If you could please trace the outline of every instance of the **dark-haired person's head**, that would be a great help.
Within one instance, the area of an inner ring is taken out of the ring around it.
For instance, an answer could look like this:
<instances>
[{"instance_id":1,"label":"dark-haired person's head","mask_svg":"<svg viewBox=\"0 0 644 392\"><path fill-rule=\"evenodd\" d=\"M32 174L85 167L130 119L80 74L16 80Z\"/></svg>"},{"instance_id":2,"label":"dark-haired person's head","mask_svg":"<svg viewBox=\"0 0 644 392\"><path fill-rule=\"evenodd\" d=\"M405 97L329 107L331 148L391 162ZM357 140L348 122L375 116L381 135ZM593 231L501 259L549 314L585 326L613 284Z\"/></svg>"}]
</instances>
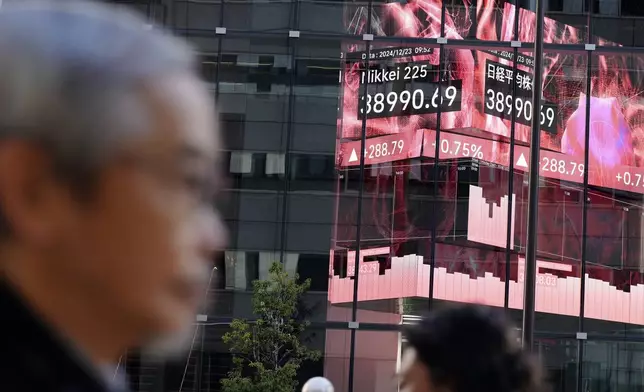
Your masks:
<instances>
[{"instance_id":1,"label":"dark-haired person's head","mask_svg":"<svg viewBox=\"0 0 644 392\"><path fill-rule=\"evenodd\" d=\"M213 252L221 248L225 234L220 220L211 203L220 179L217 162L219 137L211 94L198 77L194 53L185 43L156 29L146 28L146 21L131 13L96 1L6 1L0 13L0 268L4 280L41 319L96 361L115 361L128 346L145 345L161 337L190 335L211 274Z\"/></svg>"},{"instance_id":2,"label":"dark-haired person's head","mask_svg":"<svg viewBox=\"0 0 644 392\"><path fill-rule=\"evenodd\" d=\"M416 392L541 392L539 368L522 349L513 330L500 311L474 305L465 305L442 309L433 313L418 324L411 326L405 333L408 345L403 357L400 373L401 391Z\"/></svg>"}]
</instances>

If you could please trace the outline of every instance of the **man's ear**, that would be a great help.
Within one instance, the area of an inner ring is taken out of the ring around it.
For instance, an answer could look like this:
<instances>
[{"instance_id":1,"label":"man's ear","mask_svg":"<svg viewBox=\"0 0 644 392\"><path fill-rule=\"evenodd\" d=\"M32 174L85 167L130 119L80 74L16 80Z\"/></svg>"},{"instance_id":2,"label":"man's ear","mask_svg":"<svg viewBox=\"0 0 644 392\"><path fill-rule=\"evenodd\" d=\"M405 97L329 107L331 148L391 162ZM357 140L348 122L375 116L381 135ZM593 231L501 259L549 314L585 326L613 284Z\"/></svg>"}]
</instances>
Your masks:
<instances>
[{"instance_id":1,"label":"man's ear","mask_svg":"<svg viewBox=\"0 0 644 392\"><path fill-rule=\"evenodd\" d=\"M11 235L21 241L28 242L42 247L52 236L55 201L55 179L52 173L50 162L45 153L35 145L21 141L9 141L0 143L0 210L10 227Z\"/></svg>"}]
</instances>

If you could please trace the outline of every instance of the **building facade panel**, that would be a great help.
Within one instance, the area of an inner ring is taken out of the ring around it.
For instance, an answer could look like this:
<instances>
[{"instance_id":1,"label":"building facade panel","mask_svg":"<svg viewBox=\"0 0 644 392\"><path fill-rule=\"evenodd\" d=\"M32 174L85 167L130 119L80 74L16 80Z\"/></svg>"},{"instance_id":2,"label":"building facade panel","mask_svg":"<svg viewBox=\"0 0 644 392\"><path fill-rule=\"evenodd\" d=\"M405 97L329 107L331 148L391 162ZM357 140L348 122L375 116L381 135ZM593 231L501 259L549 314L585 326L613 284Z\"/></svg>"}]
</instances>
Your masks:
<instances>
[{"instance_id":1,"label":"building facade panel","mask_svg":"<svg viewBox=\"0 0 644 392\"><path fill-rule=\"evenodd\" d=\"M476 302L505 309L518 326L522 324L531 118L538 115L541 126L535 347L555 391L638 390L643 389L644 267L642 243L644 211L644 139L643 92L644 46L639 30L644 24L644 5L635 0L546 0L543 102L538 111L531 107L535 0L381 1L289 1L140 0L126 4L189 40L200 54L202 74L217 100L225 144L224 159L230 182L219 205L231 232L229 245L215 262L220 274L211 288L213 325L199 325L204 341L177 364L153 367L145 360L129 359L127 364L136 376L137 390L217 391L231 359L221 338L231 317L252 318L249 295L253 280L265 277L271 261L280 260L288 271L313 280L307 299L315 323L308 344L323 351L323 360L303 367L300 379L322 374L334 381L338 391L387 391L405 342L399 327L427 310L457 302ZM352 335L348 321L359 321L360 329ZM580 331L588 332L588 340L576 340ZM384 346L375 351L373 341Z\"/></svg>"}]
</instances>

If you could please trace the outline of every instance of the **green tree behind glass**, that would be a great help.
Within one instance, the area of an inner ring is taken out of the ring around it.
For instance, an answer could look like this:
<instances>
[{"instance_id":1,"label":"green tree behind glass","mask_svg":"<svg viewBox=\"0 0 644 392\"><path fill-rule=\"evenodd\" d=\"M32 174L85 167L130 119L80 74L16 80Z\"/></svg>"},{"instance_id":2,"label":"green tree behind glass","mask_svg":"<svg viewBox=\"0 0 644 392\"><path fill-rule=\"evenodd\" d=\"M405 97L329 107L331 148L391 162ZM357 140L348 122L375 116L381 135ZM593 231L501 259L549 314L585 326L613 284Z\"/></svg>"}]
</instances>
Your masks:
<instances>
[{"instance_id":1,"label":"green tree behind glass","mask_svg":"<svg viewBox=\"0 0 644 392\"><path fill-rule=\"evenodd\" d=\"M310 324L308 320L302 319L301 310L301 299L310 286L310 278L300 284L298 275L289 275L283 268L282 263L276 262L271 265L267 280L254 280L253 285L253 312L257 318L255 322L236 319L231 324L231 331L223 335L223 341L228 345L233 356L233 366L227 377L222 380L222 391L227 392L294 392L298 385L296 374L302 362L308 360L318 360L321 356L320 352L308 349L301 341L301 335Z\"/></svg>"}]
</instances>

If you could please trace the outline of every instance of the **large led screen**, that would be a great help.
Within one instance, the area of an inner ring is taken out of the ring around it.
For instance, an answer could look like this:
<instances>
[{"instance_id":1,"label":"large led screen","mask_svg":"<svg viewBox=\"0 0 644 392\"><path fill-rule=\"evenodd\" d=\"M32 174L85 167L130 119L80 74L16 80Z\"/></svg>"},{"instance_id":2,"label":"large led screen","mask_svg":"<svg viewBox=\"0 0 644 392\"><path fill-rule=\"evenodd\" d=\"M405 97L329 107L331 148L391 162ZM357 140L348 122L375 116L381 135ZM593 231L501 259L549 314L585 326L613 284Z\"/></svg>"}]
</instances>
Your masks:
<instances>
[{"instance_id":1,"label":"large led screen","mask_svg":"<svg viewBox=\"0 0 644 392\"><path fill-rule=\"evenodd\" d=\"M367 50L364 43L344 46L338 124L336 166L350 177L360 163L360 138L363 126L366 132L365 164L373 180L367 185L363 207L366 215L363 233L365 248L381 249L385 245L393 257L411 257L415 266L417 254L429 255L430 226L437 231L436 265L450 273L461 273L474 279L518 279L521 249L524 239L527 197L523 189L524 174L528 172L530 125L534 114L541 125L540 174L545 180L561 184L551 204L540 207L543 214L540 230L539 240L539 251L571 266L570 272L554 271L553 276L579 278L581 218L580 185L587 170L593 204L588 213L588 276L644 300L640 271L633 268L625 278L613 271L641 264L642 211L638 208L628 208L605 195L616 190L628 194L644 194L644 151L643 112L638 84L630 70L643 68L640 57L596 55L590 77L589 162L584 164L587 94L587 55L544 52L543 97L539 108L532 108L533 60L530 52L497 51L445 46L441 54L439 47L407 42L402 38L435 38L441 36L441 1L416 0L375 5L371 12L361 7L346 6L346 30L353 34L371 33L392 38L392 44L376 41ZM449 41L475 37L482 40L534 42L535 14L502 1L480 0L475 5L447 6L443 36ZM446 179L437 186L445 201L458 192L468 194L464 203L424 204L403 185L412 181L433 183L434 162L468 160L469 167L440 168L440 177ZM354 238L355 204L340 197L336 222L335 250L352 249ZM579 44L588 41L585 31L546 18L544 36L547 43ZM376 268L365 263L372 275L384 277L394 272L393 258ZM462 260L475 260L484 268L456 267L442 260L453 259L452 253L459 254ZM474 170L479 181L470 188L449 185ZM507 248L514 250L512 276L506 278L501 270ZM515 127L514 173L510 173L510 135ZM506 184L509 175L516 178L512 196L506 187L495 186L501 177ZM449 243L449 235L465 231L467 242ZM332 268L332 285L341 286L342 274ZM407 246L411 239L421 238L424 245ZM509 224L512 228L509 245L505 233ZM617 45L599 38L594 41L604 45ZM513 202L512 213L507 214L510 197ZM518 37L513 37L514 26L518 26ZM540 309L558 313L544 305ZM621 316L613 320L630 322ZM472 242L486 245L473 248ZM461 296L443 299L464 300ZM624 228L616 237L616 227ZM412 165L409 158L420 158ZM496 196L489 198L491 187Z\"/></svg>"},{"instance_id":2,"label":"large led screen","mask_svg":"<svg viewBox=\"0 0 644 392\"><path fill-rule=\"evenodd\" d=\"M528 143L533 112L538 116L542 131L541 146L551 152L543 154L540 170L543 176L580 182L583 176L584 139L586 106L585 91L586 58L556 53L546 53L544 62L543 99L539 110L532 110L532 57L528 54L518 54L516 70L513 66L511 51L484 51L465 49L445 49L444 66L440 90L438 73L439 49L420 45L389 47L374 47L370 52L369 68L365 70L365 51L349 44L346 48L339 133L341 139L358 139L362 128L362 118L366 115L367 138L384 135L401 135L401 140L389 138L387 144L373 138L369 141L367 158L380 162L410 155L419 145L409 145L404 142L414 137L417 130L436 129L438 111L441 111L441 130L483 131L493 135L509 137L512 117L516 118L515 140ZM625 69L626 59L612 57L610 62L603 63L591 92L591 116L590 165L597 169L589 171L591 185L644 193L644 171L639 168L642 157L636 146L644 142L642 131L643 111L629 73L613 73ZM399 36L436 38L440 33L440 2L410 1L383 4L374 17L380 35L390 31ZM505 4L502 8L494 1L480 1L478 5L477 36L482 39L510 40L517 13L513 5ZM445 154L491 158L496 163L508 164L509 147L505 144L497 146L484 142L473 151L457 150L441 143ZM545 25L547 43L582 43L585 38L576 28L547 19ZM534 13L520 9L519 14L519 41L530 42L534 40ZM473 27L456 25L457 21L471 25L469 17L453 18L447 13L445 35L449 40L462 39L458 32ZM351 31L360 32L366 24L366 12L358 8L349 20ZM355 155L351 160L352 148L342 145L339 156L340 166L359 164ZM367 100L364 115L362 105L363 98ZM485 12L500 9L504 12Z\"/></svg>"}]
</instances>

